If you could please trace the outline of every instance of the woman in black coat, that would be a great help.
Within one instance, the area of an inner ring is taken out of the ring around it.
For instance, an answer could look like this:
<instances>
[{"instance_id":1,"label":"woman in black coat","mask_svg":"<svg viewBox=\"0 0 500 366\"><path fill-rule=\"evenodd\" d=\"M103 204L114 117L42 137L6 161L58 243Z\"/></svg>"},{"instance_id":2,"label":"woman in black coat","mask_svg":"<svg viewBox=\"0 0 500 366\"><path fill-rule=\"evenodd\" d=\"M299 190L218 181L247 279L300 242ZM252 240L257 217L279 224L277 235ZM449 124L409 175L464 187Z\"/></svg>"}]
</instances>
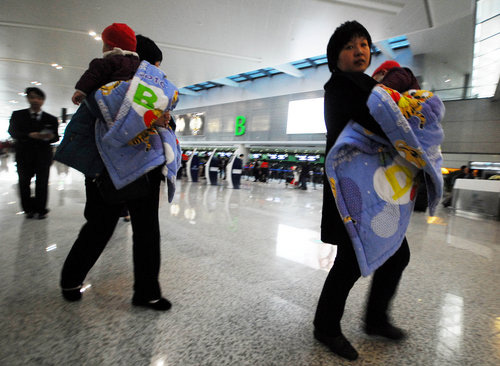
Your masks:
<instances>
[{"instance_id":1,"label":"woman in black coat","mask_svg":"<svg viewBox=\"0 0 500 366\"><path fill-rule=\"evenodd\" d=\"M343 24L336 29L329 42L327 49L328 64L332 75L330 79L325 85L325 95L324 99L327 134L326 154L330 150L339 135L350 120L354 120L373 133L386 138L378 123L370 116L366 102L372 89L378 83L364 72L371 62L371 37L365 28L355 20ZM342 333L340 324L349 291L361 275L352 243L339 214L329 183L325 178L324 185L324 195L321 228L321 238L323 242L337 245L337 254L334 265L327 277L319 299L314 322L315 329L314 336L338 355L351 360L358 358L358 353ZM375 272L365 314L365 333L377 335L395 340L399 340L405 337L405 332L391 324L387 313L390 302L394 295L403 271L409 261L409 248L405 238L399 250L380 267Z\"/></svg>"}]
</instances>

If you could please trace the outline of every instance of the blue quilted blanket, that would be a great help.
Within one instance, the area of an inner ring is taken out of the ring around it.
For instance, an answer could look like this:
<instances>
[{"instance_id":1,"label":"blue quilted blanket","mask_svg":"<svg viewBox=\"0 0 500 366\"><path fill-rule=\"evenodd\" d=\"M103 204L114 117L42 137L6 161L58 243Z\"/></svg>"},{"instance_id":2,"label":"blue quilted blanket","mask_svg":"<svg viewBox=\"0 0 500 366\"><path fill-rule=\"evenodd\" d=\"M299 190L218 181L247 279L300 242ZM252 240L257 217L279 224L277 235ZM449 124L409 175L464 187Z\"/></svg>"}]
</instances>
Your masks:
<instances>
[{"instance_id":1,"label":"blue quilted blanket","mask_svg":"<svg viewBox=\"0 0 500 366\"><path fill-rule=\"evenodd\" d=\"M153 122L161 116L164 111L175 109L178 98L178 90L166 77L161 70L143 60L132 80L112 82L100 88L94 95L105 122L96 124L96 143L103 161L116 188L120 189L156 167L165 163L164 173L167 179L168 191L168 199L171 203L175 190L175 181L178 170L181 164L181 150L174 131L170 128L156 127Z\"/></svg>"},{"instance_id":2,"label":"blue quilted blanket","mask_svg":"<svg viewBox=\"0 0 500 366\"><path fill-rule=\"evenodd\" d=\"M326 157L325 168L339 211L353 244L362 276L368 276L398 250L406 233L414 206L414 201L419 180L426 184L430 216L433 215L442 194L441 154L439 149L444 137L440 122L444 115L444 106L439 98L428 91L414 90L401 94L389 88L378 86L371 91L367 104L371 114L380 125L390 141L385 140L365 129L353 120L349 122Z\"/></svg>"}]
</instances>

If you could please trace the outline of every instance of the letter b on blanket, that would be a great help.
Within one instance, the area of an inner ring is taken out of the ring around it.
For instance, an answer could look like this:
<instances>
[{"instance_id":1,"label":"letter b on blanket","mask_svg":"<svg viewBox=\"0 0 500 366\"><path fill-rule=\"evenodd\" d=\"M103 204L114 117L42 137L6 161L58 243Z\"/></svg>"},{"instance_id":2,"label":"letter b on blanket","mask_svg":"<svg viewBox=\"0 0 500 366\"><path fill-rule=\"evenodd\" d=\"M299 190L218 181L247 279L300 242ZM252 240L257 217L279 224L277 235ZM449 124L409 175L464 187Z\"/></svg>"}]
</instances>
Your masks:
<instances>
[{"instance_id":1,"label":"letter b on blanket","mask_svg":"<svg viewBox=\"0 0 500 366\"><path fill-rule=\"evenodd\" d=\"M157 119L164 111L170 108L173 97L169 98L169 96L164 93L162 89L151 85L146 85L134 79L130 89L135 90L131 94L132 108L142 120L143 123L146 128L150 129L153 121ZM143 130L134 132L141 133L147 133L146 131Z\"/></svg>"},{"instance_id":2,"label":"letter b on blanket","mask_svg":"<svg viewBox=\"0 0 500 366\"><path fill-rule=\"evenodd\" d=\"M138 84L136 92L133 98L133 101L138 104L148 109L155 109L155 105L154 104L158 99L157 95L156 95L152 89L142 84Z\"/></svg>"},{"instance_id":3,"label":"letter b on blanket","mask_svg":"<svg viewBox=\"0 0 500 366\"><path fill-rule=\"evenodd\" d=\"M166 79L165 75L161 70L144 60L131 81L121 83L109 93L96 92L96 99L106 122L104 126L98 125L101 129L102 143L111 147L117 148L127 146L132 139L143 133L152 138L147 140L152 144L155 139L160 149L163 153L160 140L156 132L151 127L151 123L165 111L174 109L178 100L178 89ZM142 144L131 144L135 147L143 148ZM149 143L146 149L150 149Z\"/></svg>"}]
</instances>

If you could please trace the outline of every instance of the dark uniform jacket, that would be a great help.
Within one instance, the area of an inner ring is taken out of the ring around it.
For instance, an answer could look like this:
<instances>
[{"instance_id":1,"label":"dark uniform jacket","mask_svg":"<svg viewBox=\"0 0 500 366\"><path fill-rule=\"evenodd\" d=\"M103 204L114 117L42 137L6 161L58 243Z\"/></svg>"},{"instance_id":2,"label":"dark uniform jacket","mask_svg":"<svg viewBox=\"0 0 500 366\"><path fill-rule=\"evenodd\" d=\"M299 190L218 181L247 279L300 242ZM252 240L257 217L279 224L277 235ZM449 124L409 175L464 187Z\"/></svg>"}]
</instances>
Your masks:
<instances>
[{"instance_id":1,"label":"dark uniform jacket","mask_svg":"<svg viewBox=\"0 0 500 366\"><path fill-rule=\"evenodd\" d=\"M22 110L14 111L12 114L8 131L15 141L15 145L16 153L28 152L32 152L34 153L51 149L50 144L59 140L58 129L58 121L56 117L43 111L42 110L40 120L32 119L30 109L24 109ZM43 130L49 130L55 135L52 139L47 141L31 138L27 135L32 132L40 132Z\"/></svg>"}]
</instances>

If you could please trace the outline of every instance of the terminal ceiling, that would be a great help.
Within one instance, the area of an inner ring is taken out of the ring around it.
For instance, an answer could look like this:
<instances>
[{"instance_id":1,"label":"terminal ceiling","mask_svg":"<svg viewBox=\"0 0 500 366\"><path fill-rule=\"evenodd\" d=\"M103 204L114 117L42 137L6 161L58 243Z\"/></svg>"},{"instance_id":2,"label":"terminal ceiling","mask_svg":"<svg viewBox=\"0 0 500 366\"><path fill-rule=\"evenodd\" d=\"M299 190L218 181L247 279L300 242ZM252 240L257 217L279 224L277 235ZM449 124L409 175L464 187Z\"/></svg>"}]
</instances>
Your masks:
<instances>
[{"instance_id":1,"label":"terminal ceiling","mask_svg":"<svg viewBox=\"0 0 500 366\"><path fill-rule=\"evenodd\" d=\"M413 56L420 57L423 67L421 76L426 83L426 89L462 88L465 74L472 74L475 0L400 0L382 1L360 0L185 0L181 1L153 0L143 1L121 0L108 1L2 0L0 5L0 127L4 129L12 111L27 106L23 96L17 95L35 80L48 95L44 109L59 116L62 108L67 108L71 114L75 109L70 100L76 82L92 58L101 57L101 44L88 35L91 30L99 33L112 22L126 22L138 33L154 39L163 51L164 59L161 67L179 88L211 80L223 80L228 76L268 67L285 66L294 61L325 54L327 42L334 29L346 20L358 20L368 29L376 45L383 47L383 41L396 36L404 35L408 38ZM64 68L57 69L51 65L56 63Z\"/></svg>"}]
</instances>

